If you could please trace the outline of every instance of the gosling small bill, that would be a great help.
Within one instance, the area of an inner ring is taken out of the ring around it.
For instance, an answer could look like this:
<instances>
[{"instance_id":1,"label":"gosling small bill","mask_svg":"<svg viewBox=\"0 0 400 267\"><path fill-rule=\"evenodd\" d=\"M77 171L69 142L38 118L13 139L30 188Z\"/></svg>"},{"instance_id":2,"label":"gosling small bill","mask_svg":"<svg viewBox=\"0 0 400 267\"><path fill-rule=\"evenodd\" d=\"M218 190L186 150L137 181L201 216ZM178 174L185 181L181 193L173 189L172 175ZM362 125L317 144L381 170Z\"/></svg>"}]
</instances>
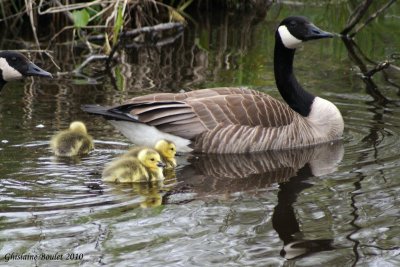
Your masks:
<instances>
[{"instance_id":1,"label":"gosling small bill","mask_svg":"<svg viewBox=\"0 0 400 267\"><path fill-rule=\"evenodd\" d=\"M79 121L75 121L70 124L69 129L60 132L55 135L51 138L50 146L53 152L56 156L65 157L71 157L88 154L94 147L93 139L87 132L86 127L84 123Z\"/></svg>"},{"instance_id":2,"label":"gosling small bill","mask_svg":"<svg viewBox=\"0 0 400 267\"><path fill-rule=\"evenodd\" d=\"M113 161L107 165L102 174L103 181L108 182L129 183L148 182L159 181L164 180L163 169L165 165L161 160L161 156L157 151L148 148L144 148L139 151L137 157L131 156L127 156L119 158Z\"/></svg>"}]
</instances>

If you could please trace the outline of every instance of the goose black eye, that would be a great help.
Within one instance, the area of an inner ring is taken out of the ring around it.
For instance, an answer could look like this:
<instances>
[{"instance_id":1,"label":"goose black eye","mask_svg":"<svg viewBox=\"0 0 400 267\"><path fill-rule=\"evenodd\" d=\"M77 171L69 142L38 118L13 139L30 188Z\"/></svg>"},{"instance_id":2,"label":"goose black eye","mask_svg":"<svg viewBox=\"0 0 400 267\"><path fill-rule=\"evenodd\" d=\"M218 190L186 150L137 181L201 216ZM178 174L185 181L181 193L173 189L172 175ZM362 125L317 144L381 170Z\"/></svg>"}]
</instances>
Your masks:
<instances>
[{"instance_id":1,"label":"goose black eye","mask_svg":"<svg viewBox=\"0 0 400 267\"><path fill-rule=\"evenodd\" d=\"M12 57L11 59L12 61L16 61L18 59L16 57Z\"/></svg>"},{"instance_id":2,"label":"goose black eye","mask_svg":"<svg viewBox=\"0 0 400 267\"><path fill-rule=\"evenodd\" d=\"M290 27L295 27L297 24L297 22L295 21L290 21L289 24Z\"/></svg>"}]
</instances>

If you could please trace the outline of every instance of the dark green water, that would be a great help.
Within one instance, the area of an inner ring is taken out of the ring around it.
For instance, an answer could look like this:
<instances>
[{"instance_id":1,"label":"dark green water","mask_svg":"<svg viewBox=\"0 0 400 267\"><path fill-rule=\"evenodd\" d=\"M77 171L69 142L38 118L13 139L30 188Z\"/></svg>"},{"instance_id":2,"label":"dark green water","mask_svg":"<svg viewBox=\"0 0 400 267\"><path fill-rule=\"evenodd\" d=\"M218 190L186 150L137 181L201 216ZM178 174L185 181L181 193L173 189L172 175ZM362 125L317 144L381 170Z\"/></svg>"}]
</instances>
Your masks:
<instances>
[{"instance_id":1,"label":"dark green water","mask_svg":"<svg viewBox=\"0 0 400 267\"><path fill-rule=\"evenodd\" d=\"M335 103L341 111L345 122L345 133L342 142L308 149L241 156L227 155L184 155L179 157L176 178L168 179L164 185L143 186L124 186L101 183L101 172L105 164L132 145L104 120L84 114L80 109L81 104L97 103L104 105L116 104L132 96L156 92L170 92L220 86L248 86L280 98L273 80L273 33L278 21L290 14L307 15L315 24L328 31L338 32L344 27L351 5L337 1L317 5L306 1L287 4L274 4L261 21L252 14L237 14L208 16L192 14L198 23L196 27L189 27L175 44L161 49L125 50L122 63L113 69L114 80L105 75L88 78L71 76L48 80L35 79L6 85L0 96L0 265L9 266L101 266L400 266L400 179L400 113L399 88L387 82L400 84L400 71L387 69L387 76L377 73L373 80L389 102L378 101L369 94L359 74L359 68L350 58L341 39L323 40L307 44L296 53L295 65L298 78L309 91ZM355 40L367 58L380 62L400 50L400 7L396 3L390 10L356 35ZM76 119L85 121L91 134L95 139L96 151L79 160L61 160L54 157L48 147L50 137ZM64 261L6 261L6 253L37 255L63 253ZM71 56L64 53L70 49L55 47L55 59L65 72L73 70ZM82 260L65 260L68 253L82 254Z\"/></svg>"}]
</instances>

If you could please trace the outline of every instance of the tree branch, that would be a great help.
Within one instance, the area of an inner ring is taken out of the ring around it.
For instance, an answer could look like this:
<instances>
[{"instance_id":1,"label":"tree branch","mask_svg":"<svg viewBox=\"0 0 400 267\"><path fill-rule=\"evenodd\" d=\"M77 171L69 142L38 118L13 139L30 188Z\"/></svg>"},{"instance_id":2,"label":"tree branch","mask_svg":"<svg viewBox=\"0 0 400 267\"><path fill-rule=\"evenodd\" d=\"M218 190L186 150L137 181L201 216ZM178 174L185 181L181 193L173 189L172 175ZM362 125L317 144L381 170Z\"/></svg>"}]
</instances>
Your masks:
<instances>
[{"instance_id":1,"label":"tree branch","mask_svg":"<svg viewBox=\"0 0 400 267\"><path fill-rule=\"evenodd\" d=\"M374 13L361 25L357 27L356 28L353 33L350 34L349 37L352 38L362 29L371 22L382 13L392 5L397 0L391 0L384 5Z\"/></svg>"},{"instance_id":2,"label":"tree branch","mask_svg":"<svg viewBox=\"0 0 400 267\"><path fill-rule=\"evenodd\" d=\"M346 26L342 31L341 34L347 36L348 33L352 30L365 14L369 7L372 3L374 1L370 0L365 0L364 2L359 5L353 13L352 17L349 20Z\"/></svg>"}]
</instances>

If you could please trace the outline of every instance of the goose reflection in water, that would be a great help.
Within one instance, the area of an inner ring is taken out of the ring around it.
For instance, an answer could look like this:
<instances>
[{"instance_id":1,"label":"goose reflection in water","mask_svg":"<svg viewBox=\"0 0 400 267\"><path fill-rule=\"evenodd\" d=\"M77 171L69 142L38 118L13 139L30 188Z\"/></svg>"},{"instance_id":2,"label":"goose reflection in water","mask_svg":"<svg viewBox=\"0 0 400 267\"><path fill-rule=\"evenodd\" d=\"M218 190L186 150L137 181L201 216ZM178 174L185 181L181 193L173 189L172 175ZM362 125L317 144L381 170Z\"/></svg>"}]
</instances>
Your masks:
<instances>
[{"instance_id":1,"label":"goose reflection in water","mask_svg":"<svg viewBox=\"0 0 400 267\"><path fill-rule=\"evenodd\" d=\"M344 150L342 142L334 142L304 149L266 152L249 154L223 154L217 155L211 154L197 155L189 159L189 164L177 169L176 176L167 179L162 183L149 184L145 183L139 183L131 185L134 193L143 197L139 205L143 208L147 208L170 204L184 204L197 199L202 199L212 195L227 195L237 192L247 192L264 188L276 183L279 185L278 200L272 216L272 224L284 244L280 254L287 259L299 258L315 252L326 251L335 249L332 245L333 239L324 239L316 240L303 238L298 219L293 206L301 192L306 189L310 188L314 185L307 182L310 177L320 176L334 172L343 158ZM127 186L115 185L114 190L121 190Z\"/></svg>"},{"instance_id":2,"label":"goose reflection in water","mask_svg":"<svg viewBox=\"0 0 400 267\"><path fill-rule=\"evenodd\" d=\"M305 168L309 168L311 172L309 176L319 176L331 173L335 171L338 163L342 160L344 150L341 142L336 142L307 148L295 150L272 151L247 154L201 154L189 160L191 164L188 165L178 172L178 177L183 177L184 183L190 185L196 193L202 195L216 193L226 193L252 190L268 186L274 183L282 183L287 181Z\"/></svg>"},{"instance_id":3,"label":"goose reflection in water","mask_svg":"<svg viewBox=\"0 0 400 267\"><path fill-rule=\"evenodd\" d=\"M284 244L280 254L287 259L299 258L315 252L333 250L332 239L314 240L303 239L299 224L293 205L302 191L314 186L307 182L310 177L320 176L334 172L343 158L344 150L341 141L303 149L246 154L198 155L190 160L191 164L187 165L177 173L178 178L183 177L182 186L177 185L175 189L167 192L163 197L163 204L174 203L185 203L189 200L176 202L172 201L181 193L194 193L194 199L214 194L228 194L236 192L249 191L267 187L274 183L279 183L278 202L274 209L272 220L273 227L277 232Z\"/></svg>"}]
</instances>

